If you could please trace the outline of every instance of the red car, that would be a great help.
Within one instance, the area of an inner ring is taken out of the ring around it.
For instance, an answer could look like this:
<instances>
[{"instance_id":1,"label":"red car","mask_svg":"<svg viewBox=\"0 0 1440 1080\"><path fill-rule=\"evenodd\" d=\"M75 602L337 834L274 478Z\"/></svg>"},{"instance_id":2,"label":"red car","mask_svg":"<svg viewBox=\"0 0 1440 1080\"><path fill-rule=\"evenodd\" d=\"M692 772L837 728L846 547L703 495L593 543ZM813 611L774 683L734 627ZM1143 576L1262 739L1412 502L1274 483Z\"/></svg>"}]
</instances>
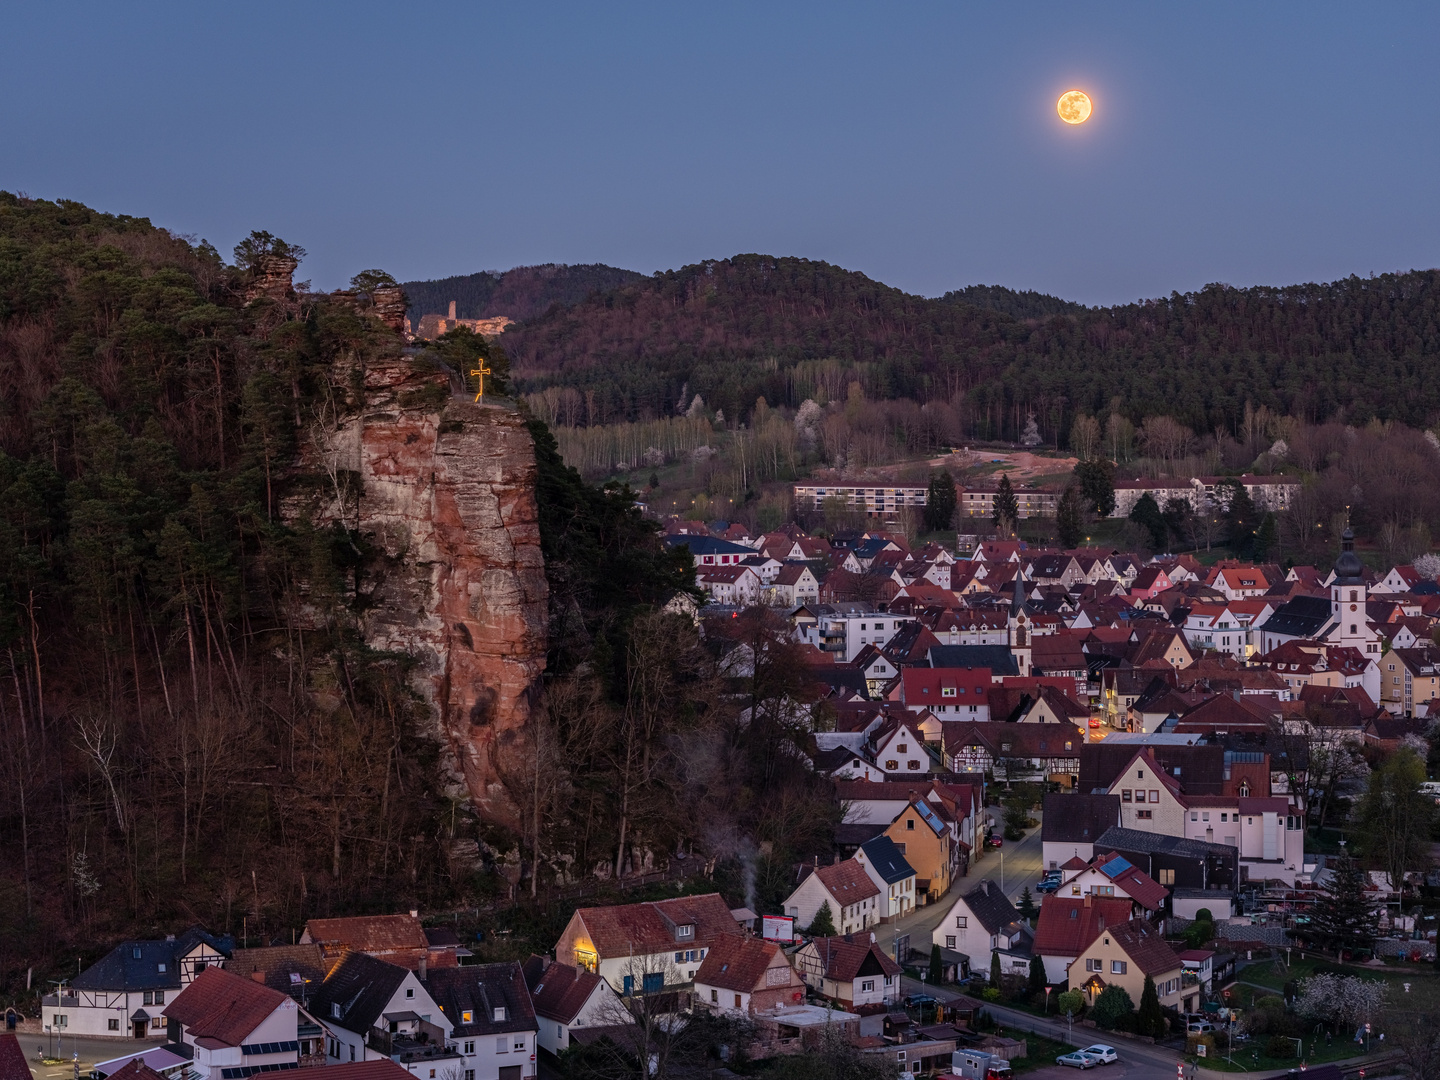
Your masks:
<instances>
[{"instance_id":1,"label":"red car","mask_svg":"<svg viewBox=\"0 0 1440 1080\"><path fill-rule=\"evenodd\" d=\"M986 838L985 842L986 846L994 848L999 848L1003 846L1003 838L1001 835L993 834Z\"/></svg>"}]
</instances>

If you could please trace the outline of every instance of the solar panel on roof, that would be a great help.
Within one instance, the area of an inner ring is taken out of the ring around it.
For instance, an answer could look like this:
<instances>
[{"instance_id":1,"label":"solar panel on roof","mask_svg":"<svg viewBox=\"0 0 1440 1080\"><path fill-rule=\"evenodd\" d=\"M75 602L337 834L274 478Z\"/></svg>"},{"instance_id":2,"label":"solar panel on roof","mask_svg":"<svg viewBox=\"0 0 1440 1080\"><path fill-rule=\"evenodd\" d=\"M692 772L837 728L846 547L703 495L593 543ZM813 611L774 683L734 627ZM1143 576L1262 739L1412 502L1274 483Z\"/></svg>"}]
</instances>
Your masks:
<instances>
[{"instance_id":1,"label":"solar panel on roof","mask_svg":"<svg viewBox=\"0 0 1440 1080\"><path fill-rule=\"evenodd\" d=\"M1133 868L1132 864L1122 857L1117 856L1109 862L1100 867L1104 874L1113 880L1126 871Z\"/></svg>"}]
</instances>

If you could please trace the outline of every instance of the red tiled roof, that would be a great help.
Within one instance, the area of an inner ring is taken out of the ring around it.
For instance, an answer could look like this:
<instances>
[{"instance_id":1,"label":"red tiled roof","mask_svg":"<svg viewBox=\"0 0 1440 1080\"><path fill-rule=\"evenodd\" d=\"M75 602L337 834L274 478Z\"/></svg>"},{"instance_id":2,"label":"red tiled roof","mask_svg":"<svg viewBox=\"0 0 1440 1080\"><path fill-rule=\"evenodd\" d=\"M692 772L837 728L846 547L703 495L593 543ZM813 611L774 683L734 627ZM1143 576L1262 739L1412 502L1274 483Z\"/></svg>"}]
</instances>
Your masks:
<instances>
[{"instance_id":1,"label":"red tiled roof","mask_svg":"<svg viewBox=\"0 0 1440 1080\"><path fill-rule=\"evenodd\" d=\"M142 1058L136 1057L114 1071L106 1074L107 1080L165 1080L163 1075L147 1065ZM23 1073L11 1073L4 1060L6 1056L4 1043L4 1039L14 1040L15 1036L0 1036L0 1077L4 1080L29 1080L30 1074L27 1068ZM23 1056L20 1065L24 1067Z\"/></svg>"},{"instance_id":2,"label":"red tiled roof","mask_svg":"<svg viewBox=\"0 0 1440 1080\"><path fill-rule=\"evenodd\" d=\"M778 944L746 936L737 936L732 939L720 939L710 949L695 975L694 982L729 990L748 993L764 986L767 969L776 955L782 951Z\"/></svg>"},{"instance_id":3,"label":"red tiled roof","mask_svg":"<svg viewBox=\"0 0 1440 1080\"><path fill-rule=\"evenodd\" d=\"M1118 890L1123 890L1131 899L1152 911L1158 910L1165 899L1169 894L1169 890L1157 882L1144 871L1132 866L1110 879ZM1100 869L1114 860L1123 858L1117 852L1098 858L1095 863L1095 868Z\"/></svg>"},{"instance_id":4,"label":"red tiled roof","mask_svg":"<svg viewBox=\"0 0 1440 1080\"><path fill-rule=\"evenodd\" d=\"M536 1016L567 1024L575 1019L602 980L597 974L559 962L549 962L547 958L532 955L523 966L526 981L532 996Z\"/></svg>"},{"instance_id":5,"label":"red tiled roof","mask_svg":"<svg viewBox=\"0 0 1440 1080\"><path fill-rule=\"evenodd\" d=\"M407 914L319 919L311 919L306 923L304 938L321 945L346 947L354 951L376 954L405 949L428 949L429 944L419 919Z\"/></svg>"},{"instance_id":6,"label":"red tiled roof","mask_svg":"<svg viewBox=\"0 0 1440 1080\"><path fill-rule=\"evenodd\" d=\"M1121 898L1095 897L1062 897L1052 894L1043 898L1032 947L1035 954L1076 957L1106 928L1124 924L1130 917L1131 901Z\"/></svg>"},{"instance_id":7,"label":"red tiled roof","mask_svg":"<svg viewBox=\"0 0 1440 1080\"><path fill-rule=\"evenodd\" d=\"M815 873L827 890L843 907L875 895L879 895L879 890L862 865L852 858L836 863L819 867Z\"/></svg>"},{"instance_id":8,"label":"red tiled roof","mask_svg":"<svg viewBox=\"0 0 1440 1080\"><path fill-rule=\"evenodd\" d=\"M290 1000L288 996L265 985L212 966L204 969L163 1011L162 1016L179 1021L194 1040L211 1039L225 1046L239 1046L272 1013Z\"/></svg>"},{"instance_id":9,"label":"red tiled roof","mask_svg":"<svg viewBox=\"0 0 1440 1080\"><path fill-rule=\"evenodd\" d=\"M1121 948L1144 974L1154 976L1179 969L1181 965L1179 957L1154 927L1142 920L1136 919L1110 929L1110 935L1115 944Z\"/></svg>"},{"instance_id":10,"label":"red tiled roof","mask_svg":"<svg viewBox=\"0 0 1440 1080\"><path fill-rule=\"evenodd\" d=\"M867 967L879 974L894 976L902 972L902 968L871 940L867 934L856 936L817 937L810 942L825 967L826 978L840 982L850 982Z\"/></svg>"},{"instance_id":11,"label":"red tiled roof","mask_svg":"<svg viewBox=\"0 0 1440 1080\"><path fill-rule=\"evenodd\" d=\"M390 1058L360 1062L342 1062L332 1065L310 1066L288 1071L285 1080L414 1080L414 1076Z\"/></svg>"},{"instance_id":12,"label":"red tiled roof","mask_svg":"<svg viewBox=\"0 0 1440 1080\"><path fill-rule=\"evenodd\" d=\"M717 892L662 901L577 909L575 915L580 918L594 947L602 958L622 956L629 952L650 953L669 951L677 940L671 925L691 924L695 927L693 939L686 938L687 945L710 947L721 936L741 933L729 906Z\"/></svg>"}]
</instances>

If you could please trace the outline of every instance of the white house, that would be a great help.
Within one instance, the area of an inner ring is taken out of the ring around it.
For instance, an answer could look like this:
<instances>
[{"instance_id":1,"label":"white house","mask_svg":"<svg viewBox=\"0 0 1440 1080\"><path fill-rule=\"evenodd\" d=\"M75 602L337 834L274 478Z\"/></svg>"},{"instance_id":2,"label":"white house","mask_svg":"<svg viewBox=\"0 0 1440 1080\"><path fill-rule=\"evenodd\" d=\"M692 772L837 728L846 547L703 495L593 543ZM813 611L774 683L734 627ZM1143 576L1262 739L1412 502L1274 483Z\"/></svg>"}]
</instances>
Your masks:
<instances>
[{"instance_id":1,"label":"white house","mask_svg":"<svg viewBox=\"0 0 1440 1080\"><path fill-rule=\"evenodd\" d=\"M427 990L418 973L362 953L349 953L336 965L310 997L309 1011L327 1030L327 1064L395 1057L414 1045L446 1043L453 1025Z\"/></svg>"},{"instance_id":2,"label":"white house","mask_svg":"<svg viewBox=\"0 0 1440 1080\"><path fill-rule=\"evenodd\" d=\"M699 588L706 593L712 603L737 607L751 606L759 602L761 587L760 579L753 569L747 566L726 566L722 567L701 567L696 574L696 581Z\"/></svg>"},{"instance_id":3,"label":"white house","mask_svg":"<svg viewBox=\"0 0 1440 1080\"><path fill-rule=\"evenodd\" d=\"M823 904L829 903L833 925L841 935L862 931L879 922L881 917L881 890L857 859L851 858L836 863L811 868L784 904L785 913L796 919L796 925L802 928L810 926Z\"/></svg>"},{"instance_id":4,"label":"white house","mask_svg":"<svg viewBox=\"0 0 1440 1080\"><path fill-rule=\"evenodd\" d=\"M809 566L803 563L784 563L765 588L765 598L767 603L778 606L793 607L803 604L810 604L818 602L819 584Z\"/></svg>"},{"instance_id":5,"label":"white house","mask_svg":"<svg viewBox=\"0 0 1440 1080\"><path fill-rule=\"evenodd\" d=\"M538 1021L520 963L509 962L430 970L424 984L451 1027L448 1048L460 1055L459 1063L441 1062L438 1068L457 1068L470 1080L523 1080L536 1075ZM395 1060L425 1080L430 1069L438 1067L434 1057L403 1048Z\"/></svg>"},{"instance_id":6,"label":"white house","mask_svg":"<svg viewBox=\"0 0 1440 1080\"><path fill-rule=\"evenodd\" d=\"M879 909L881 921L888 922L914 909L916 905L916 872L891 838L882 833L861 845L854 858L865 870L880 892Z\"/></svg>"},{"instance_id":7,"label":"white house","mask_svg":"<svg viewBox=\"0 0 1440 1080\"><path fill-rule=\"evenodd\" d=\"M794 965L804 983L818 994L849 1009L896 1002L900 995L902 968L879 947L872 932L858 935L813 938L795 954Z\"/></svg>"},{"instance_id":8,"label":"white house","mask_svg":"<svg viewBox=\"0 0 1440 1080\"><path fill-rule=\"evenodd\" d=\"M960 953L966 957L971 970L988 975L993 953L1002 954L1002 970L1007 974L1023 974L1028 972L1031 932L1018 912L993 880L985 878L969 891L955 899L946 915L932 931L932 944ZM1026 971L1019 971L1017 965Z\"/></svg>"},{"instance_id":9,"label":"white house","mask_svg":"<svg viewBox=\"0 0 1440 1080\"><path fill-rule=\"evenodd\" d=\"M556 1055L570 1046L573 1032L589 1028L613 1026L631 1019L620 998L605 980L596 974L571 965L552 961L548 957L530 956L523 967L537 1019L539 1046Z\"/></svg>"},{"instance_id":10,"label":"white house","mask_svg":"<svg viewBox=\"0 0 1440 1080\"><path fill-rule=\"evenodd\" d=\"M123 942L64 986L62 994L48 994L42 1000L42 1026L70 1035L146 1038L163 1034L162 1008L208 966L224 960L213 937L197 927L181 935L160 940Z\"/></svg>"},{"instance_id":11,"label":"white house","mask_svg":"<svg viewBox=\"0 0 1440 1080\"><path fill-rule=\"evenodd\" d=\"M659 901L576 909L559 940L555 952L557 959L597 973L621 994L647 994L694 981L695 973L717 936L741 933L729 906L717 892Z\"/></svg>"},{"instance_id":12,"label":"white house","mask_svg":"<svg viewBox=\"0 0 1440 1080\"><path fill-rule=\"evenodd\" d=\"M287 995L262 984L207 965L163 1011L171 1041L189 1047L193 1055L188 1075L198 1080L231 1080L259 1073L297 1068L299 1056L298 1029L301 1012L299 1004Z\"/></svg>"},{"instance_id":13,"label":"white house","mask_svg":"<svg viewBox=\"0 0 1440 1080\"><path fill-rule=\"evenodd\" d=\"M805 984L791 966L789 958L779 944L745 936L719 939L697 972L694 990L694 1000L699 1008L730 1017L753 1017L771 1010L803 1002L805 995Z\"/></svg>"}]
</instances>

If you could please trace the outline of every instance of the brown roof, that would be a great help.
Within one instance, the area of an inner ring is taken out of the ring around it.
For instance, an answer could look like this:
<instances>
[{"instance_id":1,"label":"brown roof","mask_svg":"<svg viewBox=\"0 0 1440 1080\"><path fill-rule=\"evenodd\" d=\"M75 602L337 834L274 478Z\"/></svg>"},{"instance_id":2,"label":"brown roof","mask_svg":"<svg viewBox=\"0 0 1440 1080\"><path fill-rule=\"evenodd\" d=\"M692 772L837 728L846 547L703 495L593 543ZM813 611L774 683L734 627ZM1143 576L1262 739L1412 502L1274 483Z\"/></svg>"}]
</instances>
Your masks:
<instances>
[{"instance_id":1,"label":"brown roof","mask_svg":"<svg viewBox=\"0 0 1440 1080\"><path fill-rule=\"evenodd\" d=\"M730 912L730 907L717 892L662 901L577 909L575 915L580 918L599 956L603 958L622 956L632 952L654 953L670 950L677 941L673 927L682 924L694 924L694 939L686 938L687 945L712 947L717 938L741 932Z\"/></svg>"},{"instance_id":2,"label":"brown roof","mask_svg":"<svg viewBox=\"0 0 1440 1080\"><path fill-rule=\"evenodd\" d=\"M733 991L750 992L765 985L765 973L776 955L782 951L778 944L746 936L719 939L709 950L695 976L695 982Z\"/></svg>"},{"instance_id":3,"label":"brown roof","mask_svg":"<svg viewBox=\"0 0 1440 1080\"><path fill-rule=\"evenodd\" d=\"M858 975L865 974L899 975L903 969L864 933L858 936L853 935L814 938L811 943L820 959L825 965L825 977L838 982L852 982Z\"/></svg>"},{"instance_id":4,"label":"brown roof","mask_svg":"<svg viewBox=\"0 0 1440 1080\"><path fill-rule=\"evenodd\" d=\"M376 954L408 949L428 950L428 941L418 918L407 914L366 916L324 919L312 919L307 922L304 934L305 940L327 946L343 946L354 951Z\"/></svg>"},{"instance_id":5,"label":"brown roof","mask_svg":"<svg viewBox=\"0 0 1440 1080\"><path fill-rule=\"evenodd\" d=\"M288 1071L285 1080L414 1080L414 1075L389 1058L359 1062L340 1062L332 1065L310 1066Z\"/></svg>"},{"instance_id":6,"label":"brown roof","mask_svg":"<svg viewBox=\"0 0 1440 1080\"><path fill-rule=\"evenodd\" d=\"M106 1080L164 1080L164 1076L144 1063L142 1058L136 1057L114 1071L106 1074ZM23 1073L12 1074L5 1066L3 1041L0 1041L0 1076L7 1080L27 1080L30 1076L28 1069ZM23 1057L20 1065L24 1066ZM13 1040L15 1036L7 1036Z\"/></svg>"},{"instance_id":7,"label":"brown roof","mask_svg":"<svg viewBox=\"0 0 1440 1080\"><path fill-rule=\"evenodd\" d=\"M1153 976L1179 969L1182 965L1178 956L1154 927L1142 920L1136 919L1110 929L1111 937L1115 942L1145 974Z\"/></svg>"},{"instance_id":8,"label":"brown roof","mask_svg":"<svg viewBox=\"0 0 1440 1080\"><path fill-rule=\"evenodd\" d=\"M1125 898L1090 897L1062 897L1052 893L1043 897L1032 949L1036 955L1077 956L1106 928L1121 925L1130 918L1131 902Z\"/></svg>"},{"instance_id":9,"label":"brown roof","mask_svg":"<svg viewBox=\"0 0 1440 1080\"><path fill-rule=\"evenodd\" d=\"M289 1001L288 996L262 984L215 967L207 967L164 1009L162 1015L183 1025L193 1040L208 1038L226 1046L239 1046L270 1015Z\"/></svg>"},{"instance_id":10,"label":"brown roof","mask_svg":"<svg viewBox=\"0 0 1440 1080\"><path fill-rule=\"evenodd\" d=\"M819 867L815 873L832 897L844 907L879 894L879 889L859 862L852 858L832 864Z\"/></svg>"},{"instance_id":11,"label":"brown roof","mask_svg":"<svg viewBox=\"0 0 1440 1080\"><path fill-rule=\"evenodd\" d=\"M0 1080L31 1080L31 1074L23 1052L20 1046L16 1035L9 1033L0 1033Z\"/></svg>"},{"instance_id":12,"label":"brown roof","mask_svg":"<svg viewBox=\"0 0 1440 1080\"><path fill-rule=\"evenodd\" d=\"M546 957L533 955L524 962L523 969L537 1016L567 1024L574 1020L602 981L597 974L569 965L551 961Z\"/></svg>"},{"instance_id":13,"label":"brown roof","mask_svg":"<svg viewBox=\"0 0 1440 1080\"><path fill-rule=\"evenodd\" d=\"M1115 875L1106 874L1118 889L1122 890L1133 900L1150 911L1158 910L1169 894L1169 890L1154 880L1148 873L1132 865L1116 851L1096 858L1094 866L1104 872L1104 867L1117 860L1121 860L1128 868Z\"/></svg>"},{"instance_id":14,"label":"brown roof","mask_svg":"<svg viewBox=\"0 0 1440 1080\"><path fill-rule=\"evenodd\" d=\"M224 970L252 980L257 972L264 984L296 998L302 997L305 983L319 984L333 965L324 958L322 948L318 943L239 949L223 964ZM298 983L291 979L292 974L299 975L302 981Z\"/></svg>"}]
</instances>

